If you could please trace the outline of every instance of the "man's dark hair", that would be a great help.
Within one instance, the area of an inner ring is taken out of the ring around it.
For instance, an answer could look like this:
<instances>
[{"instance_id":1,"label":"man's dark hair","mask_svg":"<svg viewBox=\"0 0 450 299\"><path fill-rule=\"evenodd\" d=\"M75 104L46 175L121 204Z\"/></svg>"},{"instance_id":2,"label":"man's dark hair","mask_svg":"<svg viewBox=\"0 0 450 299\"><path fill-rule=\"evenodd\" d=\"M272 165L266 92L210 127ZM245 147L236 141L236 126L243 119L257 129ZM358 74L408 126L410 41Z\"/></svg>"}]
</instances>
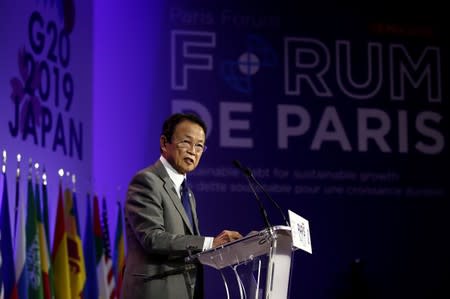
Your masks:
<instances>
[{"instance_id":1,"label":"man's dark hair","mask_svg":"<svg viewBox=\"0 0 450 299\"><path fill-rule=\"evenodd\" d=\"M168 117L165 121L162 128L162 133L166 138L168 142L171 142L172 137L176 127L181 122L186 120L194 123L199 125L203 130L206 136L207 132L207 128L205 123L201 118L194 114L175 113Z\"/></svg>"}]
</instances>

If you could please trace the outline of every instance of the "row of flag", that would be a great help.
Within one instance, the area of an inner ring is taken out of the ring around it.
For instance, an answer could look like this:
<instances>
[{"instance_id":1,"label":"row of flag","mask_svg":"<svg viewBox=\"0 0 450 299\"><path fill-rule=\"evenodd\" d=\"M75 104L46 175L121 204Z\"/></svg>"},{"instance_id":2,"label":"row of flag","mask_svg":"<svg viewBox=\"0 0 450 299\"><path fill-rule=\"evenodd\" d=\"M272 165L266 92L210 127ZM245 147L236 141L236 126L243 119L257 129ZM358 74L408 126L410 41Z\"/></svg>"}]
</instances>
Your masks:
<instances>
[{"instance_id":1,"label":"row of flag","mask_svg":"<svg viewBox=\"0 0 450 299\"><path fill-rule=\"evenodd\" d=\"M8 194L6 173L3 168L3 186L0 213L0 299L72 299L77 298L108 299L119 298L122 283L122 276L125 265L125 249L122 210L119 203L113 249L111 249L106 204L107 199L103 198L103 211L100 215L99 199L96 195L91 198L87 195L85 231L81 239L79 220L77 209L77 194L74 189L64 188L61 179L59 184L56 215L52 247L50 243L49 228L47 182L44 175L41 184L37 176L33 185L31 170L27 180L27 198L20 198L19 180L16 181L16 203L17 211L12 226L9 207L11 203Z\"/></svg>"}]
</instances>

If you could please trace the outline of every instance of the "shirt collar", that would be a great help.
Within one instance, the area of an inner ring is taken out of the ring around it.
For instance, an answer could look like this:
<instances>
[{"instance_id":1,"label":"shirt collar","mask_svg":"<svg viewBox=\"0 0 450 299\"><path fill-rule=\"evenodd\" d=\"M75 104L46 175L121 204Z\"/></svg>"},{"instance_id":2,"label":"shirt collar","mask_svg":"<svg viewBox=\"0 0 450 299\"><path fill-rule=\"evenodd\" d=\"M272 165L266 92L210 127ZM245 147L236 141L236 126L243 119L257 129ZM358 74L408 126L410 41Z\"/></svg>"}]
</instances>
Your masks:
<instances>
[{"instance_id":1,"label":"shirt collar","mask_svg":"<svg viewBox=\"0 0 450 299\"><path fill-rule=\"evenodd\" d=\"M175 186L175 188L179 196L180 196L180 191L181 185L185 179L186 177L186 175L181 174L177 172L169 162L162 156L160 156L160 160L168 173L170 178L174 184Z\"/></svg>"}]
</instances>

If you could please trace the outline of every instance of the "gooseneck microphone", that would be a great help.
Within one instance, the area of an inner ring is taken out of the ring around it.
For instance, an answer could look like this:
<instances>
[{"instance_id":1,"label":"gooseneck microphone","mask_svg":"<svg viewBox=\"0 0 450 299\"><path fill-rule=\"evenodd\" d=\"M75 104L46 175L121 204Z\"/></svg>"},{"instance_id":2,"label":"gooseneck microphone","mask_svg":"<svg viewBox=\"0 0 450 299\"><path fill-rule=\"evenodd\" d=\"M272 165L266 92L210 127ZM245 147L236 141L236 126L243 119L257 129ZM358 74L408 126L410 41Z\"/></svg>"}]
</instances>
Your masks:
<instances>
[{"instance_id":1,"label":"gooseneck microphone","mask_svg":"<svg viewBox=\"0 0 450 299\"><path fill-rule=\"evenodd\" d=\"M248 180L252 190L256 197L257 197L256 192L253 187L250 181L257 185L264 194L272 203L279 211L283 219L287 226L290 226L289 222L285 214L281 208L275 200L267 193L265 189L260 183L254 176L252 172L249 168L243 166L238 160L234 160L233 162L234 166L242 171L246 176Z\"/></svg>"},{"instance_id":2,"label":"gooseneck microphone","mask_svg":"<svg viewBox=\"0 0 450 299\"><path fill-rule=\"evenodd\" d=\"M251 179L252 175L251 171L247 168L244 168L241 163L237 160L233 160L233 165L242 172L243 172L253 193L258 204L261 215L266 226L269 230L271 233L272 229L272 226L269 221L267 213L252 183Z\"/></svg>"}]
</instances>

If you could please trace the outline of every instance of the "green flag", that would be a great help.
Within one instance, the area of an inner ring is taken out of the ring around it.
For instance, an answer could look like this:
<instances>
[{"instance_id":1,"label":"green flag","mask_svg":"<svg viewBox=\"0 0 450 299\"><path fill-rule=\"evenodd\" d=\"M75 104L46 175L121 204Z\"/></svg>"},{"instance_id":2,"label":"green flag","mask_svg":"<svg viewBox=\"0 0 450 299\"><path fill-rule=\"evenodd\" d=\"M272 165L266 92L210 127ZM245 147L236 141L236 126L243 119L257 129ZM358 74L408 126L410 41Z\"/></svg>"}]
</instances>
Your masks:
<instances>
[{"instance_id":1,"label":"green flag","mask_svg":"<svg viewBox=\"0 0 450 299\"><path fill-rule=\"evenodd\" d=\"M29 177L27 186L28 192L26 227L26 266L25 270L27 271L28 279L28 299L43 299L43 288L41 272L40 253L40 245L37 224L37 213L31 176Z\"/></svg>"}]
</instances>

